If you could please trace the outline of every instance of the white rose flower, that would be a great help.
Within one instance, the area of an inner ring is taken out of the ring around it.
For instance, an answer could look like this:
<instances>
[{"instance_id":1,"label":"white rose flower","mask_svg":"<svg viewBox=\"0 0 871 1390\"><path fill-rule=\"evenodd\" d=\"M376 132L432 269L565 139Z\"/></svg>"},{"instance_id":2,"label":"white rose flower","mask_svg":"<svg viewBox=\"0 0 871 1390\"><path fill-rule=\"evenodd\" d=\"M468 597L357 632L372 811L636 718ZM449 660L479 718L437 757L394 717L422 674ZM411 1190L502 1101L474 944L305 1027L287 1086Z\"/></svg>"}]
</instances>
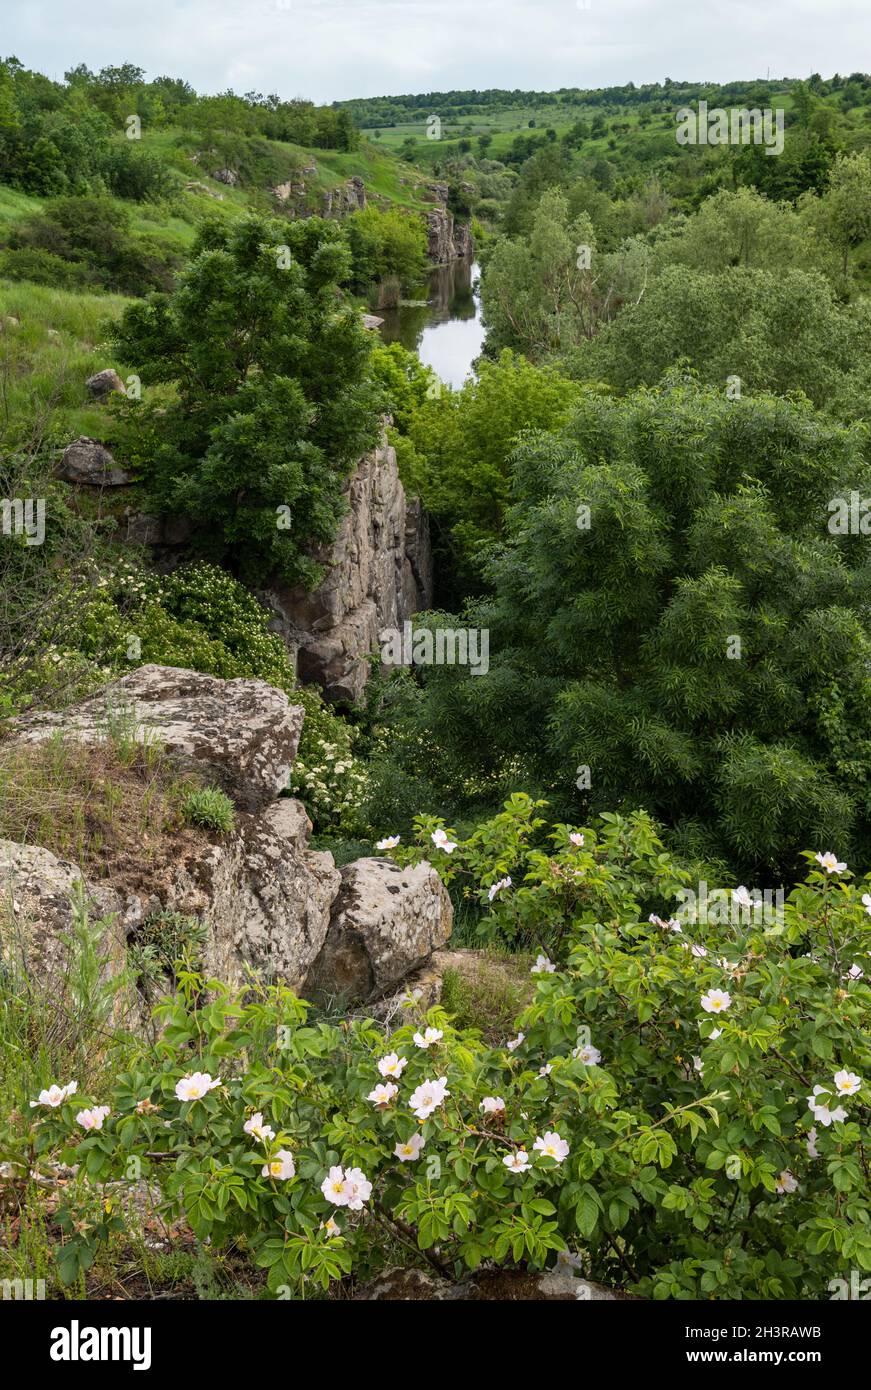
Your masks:
<instances>
[{"instance_id":1,"label":"white rose flower","mask_svg":"<svg viewBox=\"0 0 871 1390\"><path fill-rule=\"evenodd\" d=\"M212 1079L210 1074L197 1071L183 1077L176 1083L175 1094L180 1101L191 1101L203 1098L208 1092L221 1084L221 1078Z\"/></svg>"},{"instance_id":2,"label":"white rose flower","mask_svg":"<svg viewBox=\"0 0 871 1390\"><path fill-rule=\"evenodd\" d=\"M110 1106L99 1106L91 1109L85 1109L78 1112L76 1116L77 1123L84 1129L89 1131L102 1129L104 1119L110 1114Z\"/></svg>"},{"instance_id":3,"label":"white rose flower","mask_svg":"<svg viewBox=\"0 0 871 1390\"><path fill-rule=\"evenodd\" d=\"M378 1061L377 1066L378 1070L382 1077L394 1076L399 1077L407 1064L407 1058L400 1058L397 1053L393 1052L386 1055Z\"/></svg>"},{"instance_id":4,"label":"white rose flower","mask_svg":"<svg viewBox=\"0 0 871 1390\"><path fill-rule=\"evenodd\" d=\"M450 1093L447 1089L445 1076L435 1080L426 1080L417 1087L409 1098L409 1104L417 1118L423 1120L428 1118Z\"/></svg>"},{"instance_id":5,"label":"white rose flower","mask_svg":"<svg viewBox=\"0 0 871 1390\"><path fill-rule=\"evenodd\" d=\"M55 1084L41 1091L37 1100L30 1102L30 1109L42 1105L51 1108L57 1108L67 1099L78 1091L77 1081L73 1081L62 1087Z\"/></svg>"},{"instance_id":6,"label":"white rose flower","mask_svg":"<svg viewBox=\"0 0 871 1390\"><path fill-rule=\"evenodd\" d=\"M340 1166L332 1166L321 1184L321 1190L324 1196L328 1201L337 1206L347 1206L349 1200L346 1188L344 1169Z\"/></svg>"},{"instance_id":7,"label":"white rose flower","mask_svg":"<svg viewBox=\"0 0 871 1390\"><path fill-rule=\"evenodd\" d=\"M485 1115L505 1113L505 1100L501 1097L488 1097L483 1098L479 1108L483 1111Z\"/></svg>"},{"instance_id":8,"label":"white rose flower","mask_svg":"<svg viewBox=\"0 0 871 1390\"><path fill-rule=\"evenodd\" d=\"M848 1096L856 1094L860 1089L862 1085L862 1077L843 1068L834 1075L834 1080L838 1096Z\"/></svg>"},{"instance_id":9,"label":"white rose flower","mask_svg":"<svg viewBox=\"0 0 871 1390\"><path fill-rule=\"evenodd\" d=\"M837 857L833 852L818 853L815 856L816 861L829 873L842 873L847 867L846 862L838 861Z\"/></svg>"},{"instance_id":10,"label":"white rose flower","mask_svg":"<svg viewBox=\"0 0 871 1390\"><path fill-rule=\"evenodd\" d=\"M367 1099L381 1109L386 1108L389 1106L394 1096L398 1094L398 1087L392 1083L382 1083L375 1086L375 1088L368 1094Z\"/></svg>"},{"instance_id":11,"label":"white rose flower","mask_svg":"<svg viewBox=\"0 0 871 1390\"><path fill-rule=\"evenodd\" d=\"M732 1001L730 996L727 992L715 989L711 989L706 994L701 997L701 1006L706 1012L713 1013L719 1013L727 1010L730 1006Z\"/></svg>"},{"instance_id":12,"label":"white rose flower","mask_svg":"<svg viewBox=\"0 0 871 1390\"><path fill-rule=\"evenodd\" d=\"M537 1137L532 1148L545 1156L552 1158L557 1164L561 1164L568 1155L570 1151L568 1143L562 1139L558 1132L547 1132L542 1136Z\"/></svg>"},{"instance_id":13,"label":"white rose flower","mask_svg":"<svg viewBox=\"0 0 871 1390\"><path fill-rule=\"evenodd\" d=\"M255 1112L243 1126L243 1131L262 1142L266 1142L275 1138L275 1132L270 1126L264 1123L264 1118L262 1112Z\"/></svg>"},{"instance_id":14,"label":"white rose flower","mask_svg":"<svg viewBox=\"0 0 871 1390\"><path fill-rule=\"evenodd\" d=\"M530 971L531 974L540 974L555 973L556 967L545 954L540 953Z\"/></svg>"},{"instance_id":15,"label":"white rose flower","mask_svg":"<svg viewBox=\"0 0 871 1390\"><path fill-rule=\"evenodd\" d=\"M449 854L457 847L457 842L452 842L448 837L446 832L442 827L431 833L431 840L434 846Z\"/></svg>"},{"instance_id":16,"label":"white rose flower","mask_svg":"<svg viewBox=\"0 0 871 1390\"><path fill-rule=\"evenodd\" d=\"M420 1133L415 1133L406 1141L399 1141L394 1148L394 1155L402 1162L412 1162L418 1159L421 1151L425 1145L425 1141Z\"/></svg>"},{"instance_id":17,"label":"white rose flower","mask_svg":"<svg viewBox=\"0 0 871 1390\"><path fill-rule=\"evenodd\" d=\"M296 1172L293 1157L290 1151L281 1148L274 1157L262 1167L261 1172L262 1176L280 1180L288 1180L294 1177Z\"/></svg>"},{"instance_id":18,"label":"white rose flower","mask_svg":"<svg viewBox=\"0 0 871 1390\"><path fill-rule=\"evenodd\" d=\"M831 1109L829 1102L832 1093L826 1088L818 1085L813 1087L813 1094L807 1098L808 1107L810 1108L817 1123L821 1123L825 1127L830 1127L833 1122L844 1122L847 1118L847 1112L841 1105Z\"/></svg>"}]
</instances>

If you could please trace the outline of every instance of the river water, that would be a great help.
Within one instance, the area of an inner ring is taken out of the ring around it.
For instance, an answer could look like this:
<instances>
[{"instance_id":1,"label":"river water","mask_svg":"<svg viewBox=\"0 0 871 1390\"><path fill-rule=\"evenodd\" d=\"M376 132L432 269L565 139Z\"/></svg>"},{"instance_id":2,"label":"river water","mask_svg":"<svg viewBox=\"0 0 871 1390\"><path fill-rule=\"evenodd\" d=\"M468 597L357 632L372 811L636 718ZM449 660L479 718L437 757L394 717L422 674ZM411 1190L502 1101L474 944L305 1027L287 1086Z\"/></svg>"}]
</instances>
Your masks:
<instances>
[{"instance_id":1,"label":"river water","mask_svg":"<svg viewBox=\"0 0 871 1390\"><path fill-rule=\"evenodd\" d=\"M485 332L481 319L481 305L478 285L479 265L470 258L459 258L446 265L434 268L426 281L416 287L393 309L376 309L376 313L384 319L380 332L385 342L400 341L409 351L416 351L421 361L432 369L442 381L457 389L473 371L473 363L483 347Z\"/></svg>"}]
</instances>

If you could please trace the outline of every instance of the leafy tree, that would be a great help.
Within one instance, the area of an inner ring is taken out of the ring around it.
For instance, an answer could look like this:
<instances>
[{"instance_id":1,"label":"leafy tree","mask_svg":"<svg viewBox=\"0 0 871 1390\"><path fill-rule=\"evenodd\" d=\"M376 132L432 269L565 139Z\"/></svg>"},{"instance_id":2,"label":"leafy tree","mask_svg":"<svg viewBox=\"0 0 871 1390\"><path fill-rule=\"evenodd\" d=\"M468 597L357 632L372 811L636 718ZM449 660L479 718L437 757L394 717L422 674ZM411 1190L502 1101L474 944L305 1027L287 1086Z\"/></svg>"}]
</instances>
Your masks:
<instances>
[{"instance_id":1,"label":"leafy tree","mask_svg":"<svg viewBox=\"0 0 871 1390\"><path fill-rule=\"evenodd\" d=\"M857 153L838 156L832 168L828 190L822 200L823 223L833 243L840 253L842 273L847 276L850 250L871 235L871 158L866 150Z\"/></svg>"},{"instance_id":2,"label":"leafy tree","mask_svg":"<svg viewBox=\"0 0 871 1390\"><path fill-rule=\"evenodd\" d=\"M566 198L554 188L543 195L536 208L529 237L502 237L494 245L483 286L484 318L488 328L488 347L491 352L506 347L518 349L533 357L572 346L591 329L595 319L594 280L590 266L578 265L580 245L594 249L594 232L589 218L584 214L570 223Z\"/></svg>"},{"instance_id":3,"label":"leafy tree","mask_svg":"<svg viewBox=\"0 0 871 1390\"><path fill-rule=\"evenodd\" d=\"M426 271L426 233L421 219L395 208L383 211L373 205L353 214L343 222L343 228L350 244L354 262L354 284L362 289L372 282L394 276L405 284L420 278Z\"/></svg>"},{"instance_id":4,"label":"leafy tree","mask_svg":"<svg viewBox=\"0 0 871 1390\"><path fill-rule=\"evenodd\" d=\"M558 433L532 435L515 451L514 504L506 518L507 541L486 569L494 594L470 607L464 623L489 631L490 670L484 677L457 666L427 667L422 700L414 707L415 732L439 750L446 785L459 767L471 788L508 782L547 790L561 807L646 807L674 827L689 846L728 858L740 868L791 869L797 852L810 842L867 856L871 848L871 643L867 623L871 571L864 535L830 533L831 499L871 496L871 475L861 431L830 423L808 404L767 397L736 400L677 378L624 400L585 395L568 424Z\"/></svg>"},{"instance_id":5,"label":"leafy tree","mask_svg":"<svg viewBox=\"0 0 871 1390\"><path fill-rule=\"evenodd\" d=\"M435 516L444 542L450 534L449 562L443 566L447 573L470 580L474 572L474 557L481 546L499 537L510 488L510 456L515 439L523 431L557 427L578 395L578 388L553 368L538 368L506 349L495 362L483 358L476 378L470 378L460 390L430 394L408 417L405 429L416 451L427 461L419 486L426 508Z\"/></svg>"},{"instance_id":6,"label":"leafy tree","mask_svg":"<svg viewBox=\"0 0 871 1390\"><path fill-rule=\"evenodd\" d=\"M568 374L592 381L606 381L623 390L656 383L676 361L684 357L705 381L725 387L728 377L737 376L746 390L801 391L822 406L838 386L844 374L869 361L871 346L866 317L857 309L846 308L836 300L829 282L816 272L789 270L780 273L735 267L722 274L711 274L671 265L651 281L641 299L627 306L590 341L568 356L563 365Z\"/></svg>"},{"instance_id":7,"label":"leafy tree","mask_svg":"<svg viewBox=\"0 0 871 1390\"><path fill-rule=\"evenodd\" d=\"M785 269L826 269L827 251L806 218L801 216L790 203L775 203L752 188L740 187L736 190L721 189L703 202L696 214L687 221L680 234L664 244L663 256L706 271L719 271L735 266L774 271Z\"/></svg>"},{"instance_id":8,"label":"leafy tree","mask_svg":"<svg viewBox=\"0 0 871 1390\"><path fill-rule=\"evenodd\" d=\"M191 260L171 294L128 307L114 337L119 354L148 383L173 383L177 397L157 410L144 402L127 403L128 450L141 469L154 506L165 512L179 512L193 519L197 552L230 565L245 579L256 583L274 574L290 581L315 582L321 571L310 553L311 543L330 541L342 509L342 484L358 456L375 441L381 396L369 373L370 341L357 310L342 302L338 286L350 276L350 253L338 229L325 223L292 225L251 216L230 227L209 221L200 231Z\"/></svg>"},{"instance_id":9,"label":"leafy tree","mask_svg":"<svg viewBox=\"0 0 871 1390\"><path fill-rule=\"evenodd\" d=\"M822 128L793 127L786 130L783 153L775 157L768 156L763 145L752 144L740 147L734 153L734 175L736 182L755 187L774 201L795 200L807 191L822 192L826 185L834 156L834 147L827 114L819 122Z\"/></svg>"}]
</instances>

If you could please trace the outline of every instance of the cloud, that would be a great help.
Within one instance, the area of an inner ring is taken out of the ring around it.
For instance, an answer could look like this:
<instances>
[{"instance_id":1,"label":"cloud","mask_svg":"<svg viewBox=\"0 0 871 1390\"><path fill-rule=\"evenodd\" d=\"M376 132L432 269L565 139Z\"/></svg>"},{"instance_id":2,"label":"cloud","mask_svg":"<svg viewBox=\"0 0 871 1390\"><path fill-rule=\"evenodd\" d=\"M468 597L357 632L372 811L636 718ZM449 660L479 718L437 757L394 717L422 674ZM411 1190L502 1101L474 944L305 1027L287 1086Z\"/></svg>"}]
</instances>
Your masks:
<instances>
[{"instance_id":1,"label":"cloud","mask_svg":"<svg viewBox=\"0 0 871 1390\"><path fill-rule=\"evenodd\" d=\"M200 91L252 89L324 101L364 95L490 87L555 89L564 86L599 86L677 78L722 81L771 75L776 77L852 71L871 42L871 19L866 0L839 0L835 24L829 7L818 0L730 0L729 4L700 5L690 0L157 0L100 7L70 6L69 0L29 0L4 17L4 51L55 78L80 61L91 67L134 61L151 76L166 73L187 78Z\"/></svg>"}]
</instances>

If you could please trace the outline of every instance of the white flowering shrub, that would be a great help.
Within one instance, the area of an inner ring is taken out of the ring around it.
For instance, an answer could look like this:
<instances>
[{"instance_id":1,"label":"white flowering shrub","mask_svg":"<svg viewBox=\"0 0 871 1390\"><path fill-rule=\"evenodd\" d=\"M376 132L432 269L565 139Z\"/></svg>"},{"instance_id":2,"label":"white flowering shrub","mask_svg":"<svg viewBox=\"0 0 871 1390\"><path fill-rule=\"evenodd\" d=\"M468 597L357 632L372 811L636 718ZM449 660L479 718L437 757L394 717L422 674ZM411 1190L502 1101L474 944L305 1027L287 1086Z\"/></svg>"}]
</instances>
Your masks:
<instances>
[{"instance_id":1,"label":"white flowering shrub","mask_svg":"<svg viewBox=\"0 0 871 1390\"><path fill-rule=\"evenodd\" d=\"M226 987L183 970L177 994L157 1009L162 1039L100 1095L69 1094L70 1081L35 1098L23 1152L59 1152L97 1183L146 1176L203 1239L243 1243L278 1296L296 1297L350 1273L363 1277L381 1267L385 1240L454 1277L485 1262L543 1268L567 1250L586 1275L655 1298L826 1298L829 1281L871 1267L868 1156L871 996L865 974L871 940L871 888L832 855L808 853L808 876L789 895L777 924L692 924L641 912L637 898L651 889L649 862L665 862L650 823L613 818L602 829L558 827L551 852L529 860L529 879L502 885L492 902L529 892L561 953L538 952L533 999L518 1018L516 1034L493 1048L438 1009L388 1032L367 1018L328 1023L281 985L234 997ZM491 824L490 887L504 878L506 847ZM461 846L442 830L440 857L459 855ZM575 880L588 883L586 899L565 890Z\"/></svg>"},{"instance_id":2,"label":"white flowering shrub","mask_svg":"<svg viewBox=\"0 0 871 1390\"><path fill-rule=\"evenodd\" d=\"M325 705L317 689L299 687L289 652L281 638L269 630L270 614L246 588L220 567L203 563L187 565L163 576L123 558L108 566L90 565L69 601L76 614L61 642L51 643L29 683L42 691L46 681L45 665L63 672L66 698L78 696L147 662L189 668L222 678L257 677L284 691L306 710L298 756L292 775L291 789L304 800L317 833L357 834L365 829L359 810L367 784L364 763L353 754L354 729Z\"/></svg>"},{"instance_id":3,"label":"white flowering shrub","mask_svg":"<svg viewBox=\"0 0 871 1390\"><path fill-rule=\"evenodd\" d=\"M354 756L352 749L353 733L349 725L341 725L341 730L331 729L332 738L312 732L297 758L291 773L291 790L304 802L314 825L322 832L326 830L348 834L362 833L366 828L360 809L368 784L365 764ZM334 724L341 722L334 717Z\"/></svg>"}]
</instances>

